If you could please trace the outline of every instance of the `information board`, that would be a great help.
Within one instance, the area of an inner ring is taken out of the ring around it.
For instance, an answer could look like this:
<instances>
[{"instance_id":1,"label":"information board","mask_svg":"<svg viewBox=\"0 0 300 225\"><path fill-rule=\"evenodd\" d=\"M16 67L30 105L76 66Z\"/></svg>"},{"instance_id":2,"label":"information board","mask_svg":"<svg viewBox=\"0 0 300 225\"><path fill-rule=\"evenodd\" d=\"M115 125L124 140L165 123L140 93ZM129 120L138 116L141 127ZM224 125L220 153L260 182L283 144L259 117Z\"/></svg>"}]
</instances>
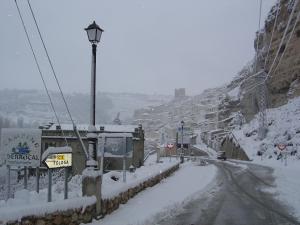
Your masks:
<instances>
[{"instance_id":1,"label":"information board","mask_svg":"<svg viewBox=\"0 0 300 225\"><path fill-rule=\"evenodd\" d=\"M7 165L11 166L26 167L24 166L31 167L40 167L41 147L41 141L42 131L39 129L30 129L8 128L3 128L1 131L1 155L3 156L4 162Z\"/></svg>"}]
</instances>

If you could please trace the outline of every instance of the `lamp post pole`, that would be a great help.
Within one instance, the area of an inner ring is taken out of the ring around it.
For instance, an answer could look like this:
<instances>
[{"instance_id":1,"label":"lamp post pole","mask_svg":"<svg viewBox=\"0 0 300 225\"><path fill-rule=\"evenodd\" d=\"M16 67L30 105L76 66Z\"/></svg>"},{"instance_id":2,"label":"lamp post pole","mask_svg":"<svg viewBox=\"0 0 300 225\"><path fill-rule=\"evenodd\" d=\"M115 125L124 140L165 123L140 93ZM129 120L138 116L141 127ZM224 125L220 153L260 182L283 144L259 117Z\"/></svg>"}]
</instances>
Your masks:
<instances>
[{"instance_id":1,"label":"lamp post pole","mask_svg":"<svg viewBox=\"0 0 300 225\"><path fill-rule=\"evenodd\" d=\"M96 104L96 59L97 45L100 41L100 40L103 30L94 22L91 24L85 29L87 33L89 41L91 42L92 46L92 58L91 73L91 77L90 110L90 122L88 130L87 139L88 137L88 150L89 156L86 164L87 166L92 168L97 166L96 155L96 148L97 136L95 124Z\"/></svg>"},{"instance_id":2,"label":"lamp post pole","mask_svg":"<svg viewBox=\"0 0 300 225\"><path fill-rule=\"evenodd\" d=\"M184 124L182 120L181 125L181 150L183 154L183 126Z\"/></svg>"},{"instance_id":3,"label":"lamp post pole","mask_svg":"<svg viewBox=\"0 0 300 225\"><path fill-rule=\"evenodd\" d=\"M180 158L181 162L182 164L184 162L184 158L183 143L183 133L184 121L181 121L181 160Z\"/></svg>"},{"instance_id":4,"label":"lamp post pole","mask_svg":"<svg viewBox=\"0 0 300 225\"><path fill-rule=\"evenodd\" d=\"M97 46L96 44L92 44L92 57L91 82L91 96L90 113L90 125L95 126L95 119L96 101L96 58Z\"/></svg>"},{"instance_id":5,"label":"lamp post pole","mask_svg":"<svg viewBox=\"0 0 300 225\"><path fill-rule=\"evenodd\" d=\"M87 134L88 140L88 146L89 158L87 162L87 166L90 167L95 167L97 166L96 155L96 143L97 137L95 123L96 100L96 56L97 46L94 42L92 45L92 56L91 77L91 83L90 104L90 123L88 129L88 136Z\"/></svg>"},{"instance_id":6,"label":"lamp post pole","mask_svg":"<svg viewBox=\"0 0 300 225\"><path fill-rule=\"evenodd\" d=\"M90 122L87 135L88 143L88 158L86 162L86 171L94 170L98 164L96 160L96 145L98 136L96 130L95 124L96 98L96 59L97 45L100 41L103 30L97 25L95 21L85 29L87 33L89 41L92 45L92 54L91 77L91 81L90 116ZM102 173L97 173L96 175L92 173L87 173L84 177L82 183L82 190L83 196L96 196L96 214L98 217L101 213L101 199ZM101 168L101 164L97 169Z\"/></svg>"}]
</instances>

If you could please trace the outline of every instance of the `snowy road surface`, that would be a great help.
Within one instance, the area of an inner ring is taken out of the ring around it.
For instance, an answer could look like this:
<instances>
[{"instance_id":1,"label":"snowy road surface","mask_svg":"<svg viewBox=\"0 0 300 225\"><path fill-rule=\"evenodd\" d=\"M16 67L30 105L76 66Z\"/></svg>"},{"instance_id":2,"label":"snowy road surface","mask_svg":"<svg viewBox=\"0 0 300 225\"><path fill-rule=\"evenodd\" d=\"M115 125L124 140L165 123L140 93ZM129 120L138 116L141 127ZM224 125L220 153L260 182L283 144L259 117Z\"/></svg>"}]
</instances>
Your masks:
<instances>
[{"instance_id":1,"label":"snowy road surface","mask_svg":"<svg viewBox=\"0 0 300 225\"><path fill-rule=\"evenodd\" d=\"M238 164L236 163L212 161L218 168L217 183L208 193L203 195L187 204L179 214L168 218L163 218L156 224L163 225L295 225L300 224L291 214L292 209L278 202L275 195L272 191L267 191L274 187L274 179L272 176L272 168L252 164Z\"/></svg>"}]
</instances>

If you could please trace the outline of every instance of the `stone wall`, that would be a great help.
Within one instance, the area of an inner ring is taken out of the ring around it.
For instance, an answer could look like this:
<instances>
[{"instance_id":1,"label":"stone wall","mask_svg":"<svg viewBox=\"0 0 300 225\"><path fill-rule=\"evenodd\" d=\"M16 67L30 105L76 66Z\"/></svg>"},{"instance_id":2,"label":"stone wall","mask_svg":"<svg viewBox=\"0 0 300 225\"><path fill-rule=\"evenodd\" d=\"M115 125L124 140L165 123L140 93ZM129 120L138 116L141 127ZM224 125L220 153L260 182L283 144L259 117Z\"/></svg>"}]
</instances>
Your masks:
<instances>
[{"instance_id":1,"label":"stone wall","mask_svg":"<svg viewBox=\"0 0 300 225\"><path fill-rule=\"evenodd\" d=\"M27 216L22 218L21 221L8 222L7 225L78 225L82 223L87 223L92 222L92 220L95 215L95 205L92 205L85 208L72 209L62 212L61 211L46 215L38 217L39 216ZM1 225L1 220L0 223Z\"/></svg>"},{"instance_id":2,"label":"stone wall","mask_svg":"<svg viewBox=\"0 0 300 225\"><path fill-rule=\"evenodd\" d=\"M46 215L42 216L28 216L24 217L19 221L15 221L7 223L9 225L78 225L82 223L87 223L92 222L93 218L97 218L96 211L96 204L89 206L85 208L72 209L65 211L61 211ZM132 188L131 188L115 197L110 199L103 199L101 203L102 205L102 215L104 216L111 213L115 210L118 209L120 204L125 204L129 199L133 197L140 192L149 187L151 187L157 184L162 180L166 178L179 169L179 164L177 164L169 169L147 180ZM2 224L0 220L0 225Z\"/></svg>"},{"instance_id":3,"label":"stone wall","mask_svg":"<svg viewBox=\"0 0 300 225\"><path fill-rule=\"evenodd\" d=\"M235 143L232 138L231 138L227 136L222 142L221 145L220 149L221 151L225 151L226 153L227 158L234 159L249 161L249 159L247 155L241 147L241 146Z\"/></svg>"}]
</instances>

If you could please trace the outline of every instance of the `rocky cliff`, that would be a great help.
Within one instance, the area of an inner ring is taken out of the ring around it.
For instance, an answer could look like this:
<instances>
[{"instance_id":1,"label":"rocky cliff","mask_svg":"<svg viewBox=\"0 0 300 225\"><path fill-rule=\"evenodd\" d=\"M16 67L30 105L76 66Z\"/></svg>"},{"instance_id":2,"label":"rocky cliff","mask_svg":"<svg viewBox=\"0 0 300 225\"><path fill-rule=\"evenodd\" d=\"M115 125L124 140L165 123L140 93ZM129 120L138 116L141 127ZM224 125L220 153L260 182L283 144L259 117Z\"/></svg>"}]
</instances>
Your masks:
<instances>
[{"instance_id":1,"label":"rocky cliff","mask_svg":"<svg viewBox=\"0 0 300 225\"><path fill-rule=\"evenodd\" d=\"M259 84L265 80L255 76L256 72L264 70L267 78L265 83L266 99L267 108L277 107L286 104L288 100L300 95L300 25L299 21L300 11L300 2L297 0L280 0L277 4L272 7L269 13L262 29L258 31L254 43L254 47L257 51L257 57L253 61L243 68L227 87L229 91L238 88L239 92L238 97L239 101L228 99L221 107L227 109L223 117L227 117L234 112L241 111L247 121L251 120L255 114L259 111L259 103L260 95Z\"/></svg>"}]
</instances>

